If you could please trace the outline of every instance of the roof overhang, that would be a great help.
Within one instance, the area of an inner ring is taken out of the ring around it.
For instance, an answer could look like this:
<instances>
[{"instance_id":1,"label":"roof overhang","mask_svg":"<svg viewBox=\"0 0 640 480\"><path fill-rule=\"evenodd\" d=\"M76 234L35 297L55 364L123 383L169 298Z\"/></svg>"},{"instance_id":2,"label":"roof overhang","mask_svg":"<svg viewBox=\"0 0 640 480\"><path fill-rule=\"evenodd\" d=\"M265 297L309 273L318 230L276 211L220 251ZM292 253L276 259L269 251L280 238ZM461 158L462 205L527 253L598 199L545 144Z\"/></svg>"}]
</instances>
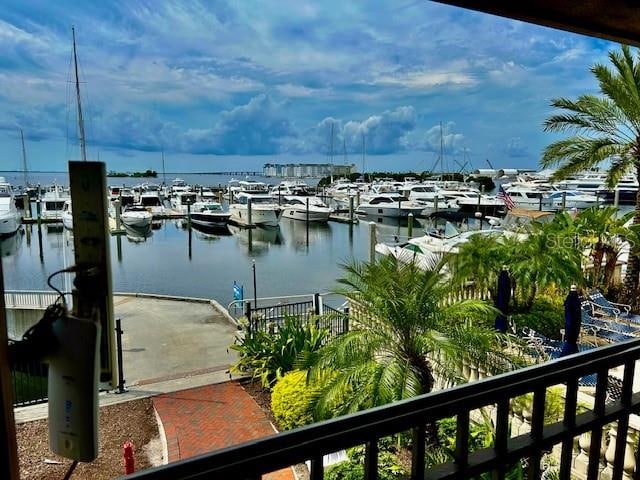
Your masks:
<instances>
[{"instance_id":1,"label":"roof overhang","mask_svg":"<svg viewBox=\"0 0 640 480\"><path fill-rule=\"evenodd\" d=\"M640 46L640 8L637 2L629 0L432 0L437 2L537 24L632 45Z\"/></svg>"}]
</instances>

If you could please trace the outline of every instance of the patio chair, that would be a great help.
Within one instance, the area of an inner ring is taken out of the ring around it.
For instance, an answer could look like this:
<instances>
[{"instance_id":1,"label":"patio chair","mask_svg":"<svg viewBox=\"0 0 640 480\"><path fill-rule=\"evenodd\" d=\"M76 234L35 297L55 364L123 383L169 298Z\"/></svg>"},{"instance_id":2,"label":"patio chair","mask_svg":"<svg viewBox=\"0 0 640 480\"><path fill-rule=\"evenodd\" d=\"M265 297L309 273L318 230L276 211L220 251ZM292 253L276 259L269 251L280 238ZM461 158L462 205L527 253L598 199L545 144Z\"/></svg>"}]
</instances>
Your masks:
<instances>
[{"instance_id":1,"label":"patio chair","mask_svg":"<svg viewBox=\"0 0 640 480\"><path fill-rule=\"evenodd\" d=\"M620 318L628 322L640 324L640 315L632 313L630 305L619 303L609 301L599 290L593 290L589 295L589 300L591 303L592 313L604 316L611 316L615 318Z\"/></svg>"},{"instance_id":2,"label":"patio chair","mask_svg":"<svg viewBox=\"0 0 640 480\"><path fill-rule=\"evenodd\" d=\"M628 340L636 337L630 333L612 329L612 325L618 328L627 326L625 325L614 322L606 322L601 319L593 318L590 314L588 308L583 304L581 321L582 327L588 334L592 335L596 338L602 339L611 342L618 342Z\"/></svg>"}]
</instances>

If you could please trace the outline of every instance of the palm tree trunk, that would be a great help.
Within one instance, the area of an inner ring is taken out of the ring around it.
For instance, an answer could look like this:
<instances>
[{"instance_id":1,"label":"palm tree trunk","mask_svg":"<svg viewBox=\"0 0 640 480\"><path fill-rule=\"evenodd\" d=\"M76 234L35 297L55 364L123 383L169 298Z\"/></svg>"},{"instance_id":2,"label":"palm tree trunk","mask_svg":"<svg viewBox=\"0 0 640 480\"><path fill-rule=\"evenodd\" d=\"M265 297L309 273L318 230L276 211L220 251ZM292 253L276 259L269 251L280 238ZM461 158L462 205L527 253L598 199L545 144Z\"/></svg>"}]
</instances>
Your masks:
<instances>
[{"instance_id":1,"label":"palm tree trunk","mask_svg":"<svg viewBox=\"0 0 640 480\"><path fill-rule=\"evenodd\" d=\"M640 245L632 243L630 247L630 251L624 283L624 294L627 302L637 304L637 294L640 272ZM640 189L639 187L636 197L635 210L633 220L633 225L636 225L640 224ZM640 180L640 161L636 167L637 178Z\"/></svg>"}]
</instances>

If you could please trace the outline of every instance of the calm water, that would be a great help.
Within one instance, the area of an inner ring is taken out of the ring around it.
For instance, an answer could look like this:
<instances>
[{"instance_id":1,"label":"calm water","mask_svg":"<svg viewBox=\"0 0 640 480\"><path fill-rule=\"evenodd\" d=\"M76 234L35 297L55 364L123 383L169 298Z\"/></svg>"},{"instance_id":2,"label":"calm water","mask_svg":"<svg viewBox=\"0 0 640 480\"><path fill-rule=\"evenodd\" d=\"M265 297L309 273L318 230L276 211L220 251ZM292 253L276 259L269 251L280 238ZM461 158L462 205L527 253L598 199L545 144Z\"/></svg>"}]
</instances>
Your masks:
<instances>
[{"instance_id":1,"label":"calm water","mask_svg":"<svg viewBox=\"0 0 640 480\"><path fill-rule=\"evenodd\" d=\"M256 262L258 297L328 292L336 287L336 280L341 274L339 264L352 258L366 259L368 255L368 225L365 220L354 226L331 222L325 225L310 224L308 245L304 222L282 218L279 228L246 230L231 226L227 234L209 234L184 228L182 220L167 220L146 239L131 232L127 236L111 237L111 250L114 291L155 293L213 298L226 305L232 300L232 286L234 281L245 286L245 297L253 297L252 276L252 260ZM3 263L5 288L9 290L46 290L46 279L49 274L73 263L73 245L72 232L43 224L40 231L36 225L25 225L19 233L0 242ZM391 241L394 235L406 235L406 229L392 223L377 225L378 239ZM70 288L70 279L58 277L55 284ZM417 221L415 231L419 234Z\"/></svg>"}]
</instances>

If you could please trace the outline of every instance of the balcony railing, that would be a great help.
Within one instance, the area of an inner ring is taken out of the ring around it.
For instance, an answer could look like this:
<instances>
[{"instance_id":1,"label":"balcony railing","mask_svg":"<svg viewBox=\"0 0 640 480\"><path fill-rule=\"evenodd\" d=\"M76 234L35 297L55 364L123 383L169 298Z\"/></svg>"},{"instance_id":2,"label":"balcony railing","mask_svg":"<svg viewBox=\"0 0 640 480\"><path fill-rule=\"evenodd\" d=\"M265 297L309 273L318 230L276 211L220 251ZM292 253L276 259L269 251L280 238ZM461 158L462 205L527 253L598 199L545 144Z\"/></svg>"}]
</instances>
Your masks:
<instances>
[{"instance_id":1,"label":"balcony railing","mask_svg":"<svg viewBox=\"0 0 640 480\"><path fill-rule=\"evenodd\" d=\"M630 415L640 412L640 393L634 391L633 382L636 362L640 357L640 339L605 347L505 374L489 378L301 428L138 473L127 478L162 479L258 479L264 474L310 460L312 480L324 478L323 456L339 450L360 445L365 445L365 479L377 479L378 442L381 438L412 430L411 479L464 479L490 471L496 479L505 478L507 467L526 458L527 478L541 478L541 456L559 444L559 478L570 479L574 438L591 431L587 468L583 478L598 479L604 427L616 421L617 439L609 468L613 480L628 476L630 472L624 471ZM452 416L457 418L456 448L453 461L426 468L426 424ZM486 407L491 410L495 424L495 441L492 447L470 452L468 442L470 426L474 411ZM522 434L509 427L511 399L533 392L530 432ZM561 384L566 386L563 421L545 425L544 414L547 388ZM594 404L591 410L577 415L578 384L580 377L597 374ZM619 399L607 398L608 372L619 366L623 373L622 393Z\"/></svg>"}]
</instances>

